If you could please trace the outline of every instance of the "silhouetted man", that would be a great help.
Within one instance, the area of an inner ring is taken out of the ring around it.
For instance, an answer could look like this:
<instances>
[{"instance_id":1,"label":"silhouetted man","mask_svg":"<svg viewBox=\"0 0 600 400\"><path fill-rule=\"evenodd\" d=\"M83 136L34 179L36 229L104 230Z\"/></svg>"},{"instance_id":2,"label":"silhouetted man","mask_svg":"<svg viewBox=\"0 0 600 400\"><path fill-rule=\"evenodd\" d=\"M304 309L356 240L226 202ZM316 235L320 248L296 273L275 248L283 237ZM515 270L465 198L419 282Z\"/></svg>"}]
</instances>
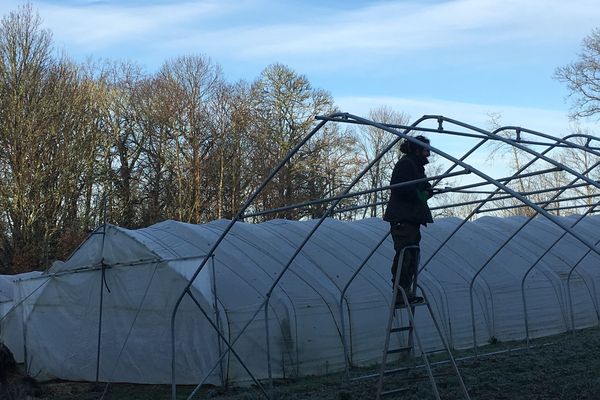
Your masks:
<instances>
[{"instance_id":1,"label":"silhouetted man","mask_svg":"<svg viewBox=\"0 0 600 400\"><path fill-rule=\"evenodd\" d=\"M392 266L392 282L394 282L400 261L400 256L404 247L409 246L419 245L421 239L420 226L433 222L431 212L426 202L433 194L432 187L428 181L422 181L391 189L391 195L383 219L391 223L391 234L394 242L395 254ZM424 167L428 162L430 150L415 143L405 140L400 144L400 150L404 154L399 160L394 167L390 183L392 185L404 182L409 182L426 178ZM412 286L418 266L418 249L407 249L404 254L400 270L399 285L405 290L410 303L422 302L422 297L415 296ZM414 138L423 143L429 144L429 139L423 136L418 136ZM399 293L395 303L400 306L405 302Z\"/></svg>"}]
</instances>

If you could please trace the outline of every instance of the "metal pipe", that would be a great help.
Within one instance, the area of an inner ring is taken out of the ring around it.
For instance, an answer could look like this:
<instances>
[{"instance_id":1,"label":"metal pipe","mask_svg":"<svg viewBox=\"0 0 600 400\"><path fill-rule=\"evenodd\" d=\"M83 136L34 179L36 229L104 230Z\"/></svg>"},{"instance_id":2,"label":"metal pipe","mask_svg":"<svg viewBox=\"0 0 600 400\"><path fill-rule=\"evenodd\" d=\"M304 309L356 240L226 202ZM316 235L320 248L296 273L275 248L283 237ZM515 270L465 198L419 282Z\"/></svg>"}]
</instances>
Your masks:
<instances>
[{"instance_id":1,"label":"metal pipe","mask_svg":"<svg viewBox=\"0 0 600 400\"><path fill-rule=\"evenodd\" d=\"M102 236L100 253L101 263L102 271L101 269L100 290L99 308L98 325L97 344L96 365L96 369L95 382L98 383L99 381L100 351L101 345L101 332L102 328L103 308L104 287L105 281L105 274L106 268L103 261L104 259L104 251L106 232L106 223L104 223L102 230Z\"/></svg>"},{"instance_id":2,"label":"metal pipe","mask_svg":"<svg viewBox=\"0 0 600 400\"><path fill-rule=\"evenodd\" d=\"M526 299L524 287L525 281L529 274L533 269L549 251L557 242L567 234L566 230L557 240L552 243L548 248L532 265L526 272L523 277L521 283L521 289L524 311L524 319L526 331L526 337L527 345L529 345L529 334L528 317ZM584 173L586 173L590 171L600 164L600 161L590 168ZM577 220L571 227L574 227L578 222L582 220L586 213ZM577 178L571 182L575 182L579 179ZM553 201L551 200L545 204L549 204ZM560 195L559 192L556 196ZM571 313L572 315L572 308Z\"/></svg>"},{"instance_id":3,"label":"metal pipe","mask_svg":"<svg viewBox=\"0 0 600 400\"><path fill-rule=\"evenodd\" d=\"M433 321L435 327L438 333L444 347L448 355L451 364L457 376L460 385L464 395L466 399L471 400L467 390L461 375L458 370L458 367L447 342L442 334L442 332L436 318L433 318L433 311L428 300L426 299L425 303L428 309ZM424 293L423 289L420 285L416 285L421 288L421 292ZM424 351L422 347L421 346L421 350ZM413 313L409 313L410 316Z\"/></svg>"},{"instance_id":4,"label":"metal pipe","mask_svg":"<svg viewBox=\"0 0 600 400\"><path fill-rule=\"evenodd\" d=\"M383 126L396 129L407 129L409 126L396 124L378 123L378 126L374 125L371 121L367 122L363 122L356 120L352 121L352 120L343 121L338 118L340 117L322 116L316 116L315 119L323 121L342 122L350 124L376 126L376 127ZM435 128L415 127L410 129L417 132L440 133L479 139L483 139L487 136L480 134L466 133L466 132L443 129ZM520 139L508 139L526 145L547 146L549 143ZM517 129L514 127L503 127L493 131L496 132L502 130ZM569 144L558 144L556 148L570 148ZM521 127L520 129L529 133L536 132ZM442 116L441 118L446 121L451 122L452 120ZM492 140L500 141L503 139L495 138L489 138ZM600 147L595 147L591 149L600 151ZM425 117L430 117L437 118L437 116L425 115ZM350 117L355 117L355 116L345 113ZM467 126L467 124L463 124L463 126ZM553 138L550 135L549 138Z\"/></svg>"},{"instance_id":5,"label":"metal pipe","mask_svg":"<svg viewBox=\"0 0 600 400\"><path fill-rule=\"evenodd\" d=\"M571 329L574 330L575 328L574 318L573 305L571 290L570 285L572 274L575 270L580 264L583 260L590 252L589 248L588 250L569 271L567 278L567 289L569 309L571 317ZM596 314L600 322L600 317L598 317L600 313L598 309L597 300L593 299L592 300L596 313ZM600 203L597 203L592 207L587 211L589 212L599 205ZM599 245L600 241L598 241L594 244Z\"/></svg>"},{"instance_id":6,"label":"metal pipe","mask_svg":"<svg viewBox=\"0 0 600 400\"><path fill-rule=\"evenodd\" d=\"M532 207L546 216L547 212L529 201L518 193L508 188L500 182L491 178L482 172L477 170L466 164L462 161L455 158L426 144L419 143L419 145L450 160L455 162L455 165L459 165L464 167L466 171L474 173L483 179L497 186L499 190L503 190ZM364 123L386 130L400 137L392 143L397 142L400 138L404 138L409 141L414 142L417 140L412 138L405 133L396 132L384 127L382 124L375 123L349 114L338 113L326 118L337 122L360 123ZM325 214L322 220L315 227L297 250L288 264L281 272L271 288L264 302L251 319L232 343L234 343L240 336L262 308L264 305L267 309L270 294L293 260L297 255L319 226L323 219L331 213L339 201L337 201ZM172 370L173 386L175 381L175 372L174 368L175 362L174 357L174 321L177 310L182 298L187 294L191 295L188 290L191 285L205 263L203 263L197 268L196 272L190 281L186 289L181 295L174 309L172 316L172 351L173 355L172 362ZM213 251L224 238L238 218L242 216L246 208L251 204L267 182L270 181L278 170L272 173L263 184L247 202L219 239L209 254ZM500 140L519 148L518 142L496 137L490 138L491 133L460 123L457 124L482 133L485 140L491 139L496 140ZM414 124L415 126L422 121L433 118L437 118L440 122L445 121L456 124L456 121L438 116L424 116ZM548 218L554 223L565 228L560 221L555 221L548 213ZM305 139L296 149L293 154L309 139ZM389 150L388 148L374 161L378 161L379 158ZM588 243L575 235L574 236L585 244ZM363 175L369 169L372 164L363 171ZM174 399L176 392L174 387L172 393ZM326 122L324 121L313 133L321 127ZM352 188L355 183L349 186L348 191ZM556 145L553 147L560 147L560 145ZM286 162L290 159L288 158L283 162ZM414 130L420 130L423 128L415 129ZM532 154L538 154L534 152Z\"/></svg>"},{"instance_id":7,"label":"metal pipe","mask_svg":"<svg viewBox=\"0 0 600 400\"><path fill-rule=\"evenodd\" d=\"M341 198L333 201L333 202L329 207L297 248L286 265L284 267L273 283L267 294L264 306L268 308L268 302L270 298L270 294L301 251L308 242L312 236L324 221L341 201ZM393 140L359 173L343 192L342 195L347 194L354 186L368 171L372 166L376 164L383 155L393 148L393 146L403 137L399 136ZM413 124L415 125L419 124L423 119L419 119ZM404 132L404 136L409 137ZM273 379L270 375L268 379ZM344 114L345 118L348 114Z\"/></svg>"},{"instance_id":8,"label":"metal pipe","mask_svg":"<svg viewBox=\"0 0 600 400\"><path fill-rule=\"evenodd\" d=\"M570 197L566 198L556 198L550 203L558 203L568 201L578 200L592 198L596 197L600 197L600 193L595 195L581 196ZM553 211L573 209L589 207L589 204L581 205L574 204L574 205L561 206L550 208L544 208L548 211ZM502 207L479 210L478 213L490 212L495 211L527 207L523 205L512 205ZM548 205L548 200L536 202L533 204L542 205ZM567 187L565 190L571 189Z\"/></svg>"},{"instance_id":9,"label":"metal pipe","mask_svg":"<svg viewBox=\"0 0 600 400\"><path fill-rule=\"evenodd\" d=\"M171 317L171 351L172 387L171 394L172 400L176 400L175 346L175 316L184 297L188 292L194 281L206 263L209 257L213 255L215 251L240 217L266 186L279 171L297 152L326 122L322 121L304 138L293 148L290 150L286 156L262 183L248 199L241 208L209 250L205 259L201 262L176 301Z\"/></svg>"},{"instance_id":10,"label":"metal pipe","mask_svg":"<svg viewBox=\"0 0 600 400\"><path fill-rule=\"evenodd\" d=\"M340 318L342 334L342 342L344 350L345 370L347 378L349 379L349 372L351 360L351 356L348 350L348 345L346 339L344 317L343 301L344 301L346 292L354 279L366 264L379 248L386 240L389 237L390 233L389 230L372 250L365 258L350 278L342 290L340 296L339 308L340 314ZM350 323L350 311L348 306L349 321Z\"/></svg>"},{"instance_id":11,"label":"metal pipe","mask_svg":"<svg viewBox=\"0 0 600 400\"><path fill-rule=\"evenodd\" d=\"M431 177L422 178L410 181L389 185L383 187L355 192L334 196L328 198L308 201L287 206L279 207L267 210L245 214L240 218L242 219L271 214L292 209L321 204L328 203L345 199L359 196L370 193L383 191L404 186L413 185L417 183L424 182L441 178L445 178L469 174L469 171L459 171L459 172Z\"/></svg>"},{"instance_id":12,"label":"metal pipe","mask_svg":"<svg viewBox=\"0 0 600 400\"><path fill-rule=\"evenodd\" d=\"M219 305L217 293L216 275L215 264L215 257L214 253L211 257L212 280L213 298L213 304L217 329L221 332L222 330L219 309ZM224 373L223 362L220 363L220 368L221 383L224 387L225 383ZM222 343L220 337L217 341L219 355L223 354Z\"/></svg>"},{"instance_id":13,"label":"metal pipe","mask_svg":"<svg viewBox=\"0 0 600 400\"><path fill-rule=\"evenodd\" d=\"M269 399L269 396L258 379L256 379L249 369L245 364L241 358L237 353L232 346L229 345L226 339L218 329L218 328L215 324L210 317L202 307L199 302L191 292L187 293L191 299L195 304L214 330L215 330L220 337L228 346L228 352L233 353L236 358L237 358L241 365L264 395ZM217 362L203 379L193 390L187 398L188 400L191 399L214 370L220 363L222 359L226 353L223 353L219 358Z\"/></svg>"}]
</instances>

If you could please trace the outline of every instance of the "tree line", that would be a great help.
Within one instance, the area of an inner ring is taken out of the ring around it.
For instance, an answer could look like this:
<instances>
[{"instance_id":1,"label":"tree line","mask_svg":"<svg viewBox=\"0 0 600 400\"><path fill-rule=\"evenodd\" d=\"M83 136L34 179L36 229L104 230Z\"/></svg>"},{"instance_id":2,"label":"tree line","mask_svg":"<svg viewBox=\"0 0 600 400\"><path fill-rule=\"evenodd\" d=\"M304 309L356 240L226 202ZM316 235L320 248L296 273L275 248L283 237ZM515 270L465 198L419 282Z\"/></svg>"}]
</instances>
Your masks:
<instances>
[{"instance_id":1,"label":"tree line","mask_svg":"<svg viewBox=\"0 0 600 400\"><path fill-rule=\"evenodd\" d=\"M42 28L40 16L27 4L0 20L0 275L44 268L54 259L65 259L89 232L106 221L131 229L170 219L201 224L218 218L232 218L244 202L294 146L315 126L314 116L330 114L338 110L330 93L312 86L306 77L279 63L270 64L252 81L227 82L219 65L204 55L188 55L165 61L157 71L150 73L134 63L113 61L77 63L54 51L51 32ZM252 205L253 212L337 195L394 136L372 127L344 127L328 124L316 134L270 183ZM348 208L362 203L374 205L337 216L343 218L380 216L388 193L379 192L343 201ZM369 171L361 183L363 189L385 186L398 155L389 153ZM295 219L320 217L328 205L320 204L255 217L253 221L275 218ZM407 125L409 117L386 107L371 111L369 118L381 122ZM444 210L445 215L460 215L469 209ZM458 199L445 196L447 203ZM570 70L558 70L567 77Z\"/></svg>"},{"instance_id":2,"label":"tree line","mask_svg":"<svg viewBox=\"0 0 600 400\"><path fill-rule=\"evenodd\" d=\"M156 72L148 73L132 62L96 62L76 63L54 51L51 32L42 28L40 16L28 4L1 18L0 30L0 273L13 273L43 268L56 259L65 259L90 231L106 221L128 228L144 227L169 218L192 223L202 223L221 218L232 218L249 196L293 147L315 126L315 116L332 114L337 109L328 91L313 87L306 77L279 63L268 65L253 82L227 82L219 65L204 55L182 56L165 62ZM356 131L330 125L319 131L277 175L253 203L251 211L259 211L336 195L353 177L365 158L356 152L358 143ZM296 219L321 216L327 205L321 204L297 209L285 210L253 219L281 218ZM395 114L391 110L383 110L391 119Z\"/></svg>"}]
</instances>

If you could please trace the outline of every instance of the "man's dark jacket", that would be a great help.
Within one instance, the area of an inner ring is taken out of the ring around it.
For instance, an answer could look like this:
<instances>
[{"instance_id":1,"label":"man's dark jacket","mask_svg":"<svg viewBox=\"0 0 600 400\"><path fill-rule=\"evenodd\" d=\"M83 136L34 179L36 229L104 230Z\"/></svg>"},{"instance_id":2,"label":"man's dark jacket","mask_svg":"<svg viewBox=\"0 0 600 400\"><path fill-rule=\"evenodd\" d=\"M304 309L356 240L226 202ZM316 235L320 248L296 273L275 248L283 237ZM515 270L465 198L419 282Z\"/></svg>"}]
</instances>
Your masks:
<instances>
[{"instance_id":1,"label":"man's dark jacket","mask_svg":"<svg viewBox=\"0 0 600 400\"><path fill-rule=\"evenodd\" d=\"M424 224L433 222L431 212L427 204L427 200L431 195L431 185L426 181L407 185L391 189L391 195L383 219L389 222L408 222L418 224ZM412 154L406 154L395 165L390 182L391 185L403 182L413 181L418 179L425 178L424 164L427 161L423 157Z\"/></svg>"}]
</instances>

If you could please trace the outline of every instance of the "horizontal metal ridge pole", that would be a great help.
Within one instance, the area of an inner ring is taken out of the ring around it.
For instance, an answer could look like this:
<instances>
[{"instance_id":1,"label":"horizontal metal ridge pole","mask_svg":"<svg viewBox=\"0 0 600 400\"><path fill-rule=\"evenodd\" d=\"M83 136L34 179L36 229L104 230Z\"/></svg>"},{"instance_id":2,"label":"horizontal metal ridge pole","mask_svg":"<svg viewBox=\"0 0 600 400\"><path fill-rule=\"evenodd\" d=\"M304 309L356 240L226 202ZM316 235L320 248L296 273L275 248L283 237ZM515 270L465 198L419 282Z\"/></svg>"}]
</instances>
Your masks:
<instances>
[{"instance_id":1,"label":"horizontal metal ridge pole","mask_svg":"<svg viewBox=\"0 0 600 400\"><path fill-rule=\"evenodd\" d=\"M554 203L559 203L567 201L581 200L600 196L599 194L595 195L571 197L562 199L546 200L533 203L539 205L548 205ZM585 204L574 204L572 205L567 205L551 208L544 208L548 211L566 210L570 209L590 207L593 205ZM528 208L529 206L521 204L519 205L513 205L495 208L483 209L477 211L477 213L489 212L494 211L510 209L524 208Z\"/></svg>"},{"instance_id":2,"label":"horizontal metal ridge pole","mask_svg":"<svg viewBox=\"0 0 600 400\"><path fill-rule=\"evenodd\" d=\"M498 140L502 140L500 137L496 138L487 136L482 134L470 133L459 131L435 128L418 127L394 124L378 123L379 125L395 129L406 129L414 131L454 135L479 139ZM547 142L543 142L531 140L515 139L510 138L510 140L523 144L539 146L552 146L558 148L573 148L567 144L558 143L558 144ZM368 123L355 120L343 119L343 117L335 117L335 118L323 116L316 116L315 120L326 121L344 123L358 125L375 126ZM588 147L589 149L600 151L600 147ZM521 129L525 132L525 128Z\"/></svg>"},{"instance_id":3,"label":"horizontal metal ridge pole","mask_svg":"<svg viewBox=\"0 0 600 400\"><path fill-rule=\"evenodd\" d=\"M506 182L521 178L531 177L540 175L545 173L558 172L563 169L556 167L546 169L522 174L515 176L499 178L496 180L499 182ZM452 192L460 190L478 187L492 185L492 183L488 181L482 181L455 187L447 188L440 189L438 193Z\"/></svg>"},{"instance_id":4,"label":"horizontal metal ridge pole","mask_svg":"<svg viewBox=\"0 0 600 400\"><path fill-rule=\"evenodd\" d=\"M495 196L490 201L512 198L514 197L507 195L503 192L481 191L466 191L462 190L465 189L490 185L490 183L482 181L482 182L475 183L457 187L439 189L435 194L450 193L463 193L486 194L490 194ZM332 214L336 214L387 204L386 200L377 202L338 209L332 212ZM479 199L458 203L444 204L430 208L433 210L438 210L456 207L466 205L477 204L481 203L481 199ZM551 168L546 170L541 170L537 172L523 174L519 176L521 178L539 175L539 172L556 172L562 170L559 168ZM551 189L543 189L535 191L525 192L519 192L523 195L538 194L558 190L553 188ZM586 183L572 185L568 188L573 188L590 185ZM513 178L500 178L498 181L502 182L511 180Z\"/></svg>"},{"instance_id":5,"label":"horizontal metal ridge pole","mask_svg":"<svg viewBox=\"0 0 600 400\"><path fill-rule=\"evenodd\" d=\"M569 186L525 192L518 192L522 195L526 196L530 195L554 192L565 189L572 189L584 186L589 186L589 184L586 183L582 184L578 184ZM483 199L476 199L457 203L447 204L434 207L431 207L431 210L445 209L467 205L480 204ZM522 204L520 205L511 205L477 211L478 213L485 212L502 210L523 207L528 207ZM515 197L504 194L504 195L493 197L485 202L492 202L502 200L511 199ZM594 196L591 195L585 196L553 200L551 202L565 201L572 200L589 198ZM546 204L546 201L535 203L536 204ZM472 192L463 192L467 194Z\"/></svg>"},{"instance_id":6,"label":"horizontal metal ridge pole","mask_svg":"<svg viewBox=\"0 0 600 400\"><path fill-rule=\"evenodd\" d=\"M548 173L559 172L563 169L559 167L553 167L551 168L543 169L526 173L521 173L517 175L497 179L497 181L502 183L509 182L513 181L517 179L527 178L542 175ZM488 185L492 184L489 182L481 181ZM467 187L470 185L466 185L463 187Z\"/></svg>"},{"instance_id":7,"label":"horizontal metal ridge pole","mask_svg":"<svg viewBox=\"0 0 600 400\"><path fill-rule=\"evenodd\" d=\"M379 188L355 192L323 199L315 200L294 204L287 206L261 211L245 214L239 218L242 219L264 215L275 213L292 209L331 202L334 201L358 196L375 192L387 190L394 188L411 185L421 182L450 177L470 174L470 171L466 170L462 170L453 173L419 179L407 182L402 182L397 184L385 186Z\"/></svg>"},{"instance_id":8,"label":"horizontal metal ridge pole","mask_svg":"<svg viewBox=\"0 0 600 400\"><path fill-rule=\"evenodd\" d=\"M577 188L591 186L585 182L583 183L560 186L545 189L541 189L529 191L517 192L522 195L532 195L537 194L548 193L565 189L573 189ZM498 195L502 194L502 196L507 196L501 192L483 191L453 190L452 192L466 193L481 194L490 194L494 195L498 194ZM492 199L487 201L499 200L501 196L497 196ZM512 196L507 197L501 197L504 198L512 198Z\"/></svg>"},{"instance_id":9,"label":"horizontal metal ridge pole","mask_svg":"<svg viewBox=\"0 0 600 400\"><path fill-rule=\"evenodd\" d=\"M585 204L587 205L578 205L559 207L549 208L546 210L551 211L555 211L566 210L584 208L589 208L593 206L594 205L589 205ZM590 213L596 213L600 212L600 210L594 210Z\"/></svg>"}]
</instances>

